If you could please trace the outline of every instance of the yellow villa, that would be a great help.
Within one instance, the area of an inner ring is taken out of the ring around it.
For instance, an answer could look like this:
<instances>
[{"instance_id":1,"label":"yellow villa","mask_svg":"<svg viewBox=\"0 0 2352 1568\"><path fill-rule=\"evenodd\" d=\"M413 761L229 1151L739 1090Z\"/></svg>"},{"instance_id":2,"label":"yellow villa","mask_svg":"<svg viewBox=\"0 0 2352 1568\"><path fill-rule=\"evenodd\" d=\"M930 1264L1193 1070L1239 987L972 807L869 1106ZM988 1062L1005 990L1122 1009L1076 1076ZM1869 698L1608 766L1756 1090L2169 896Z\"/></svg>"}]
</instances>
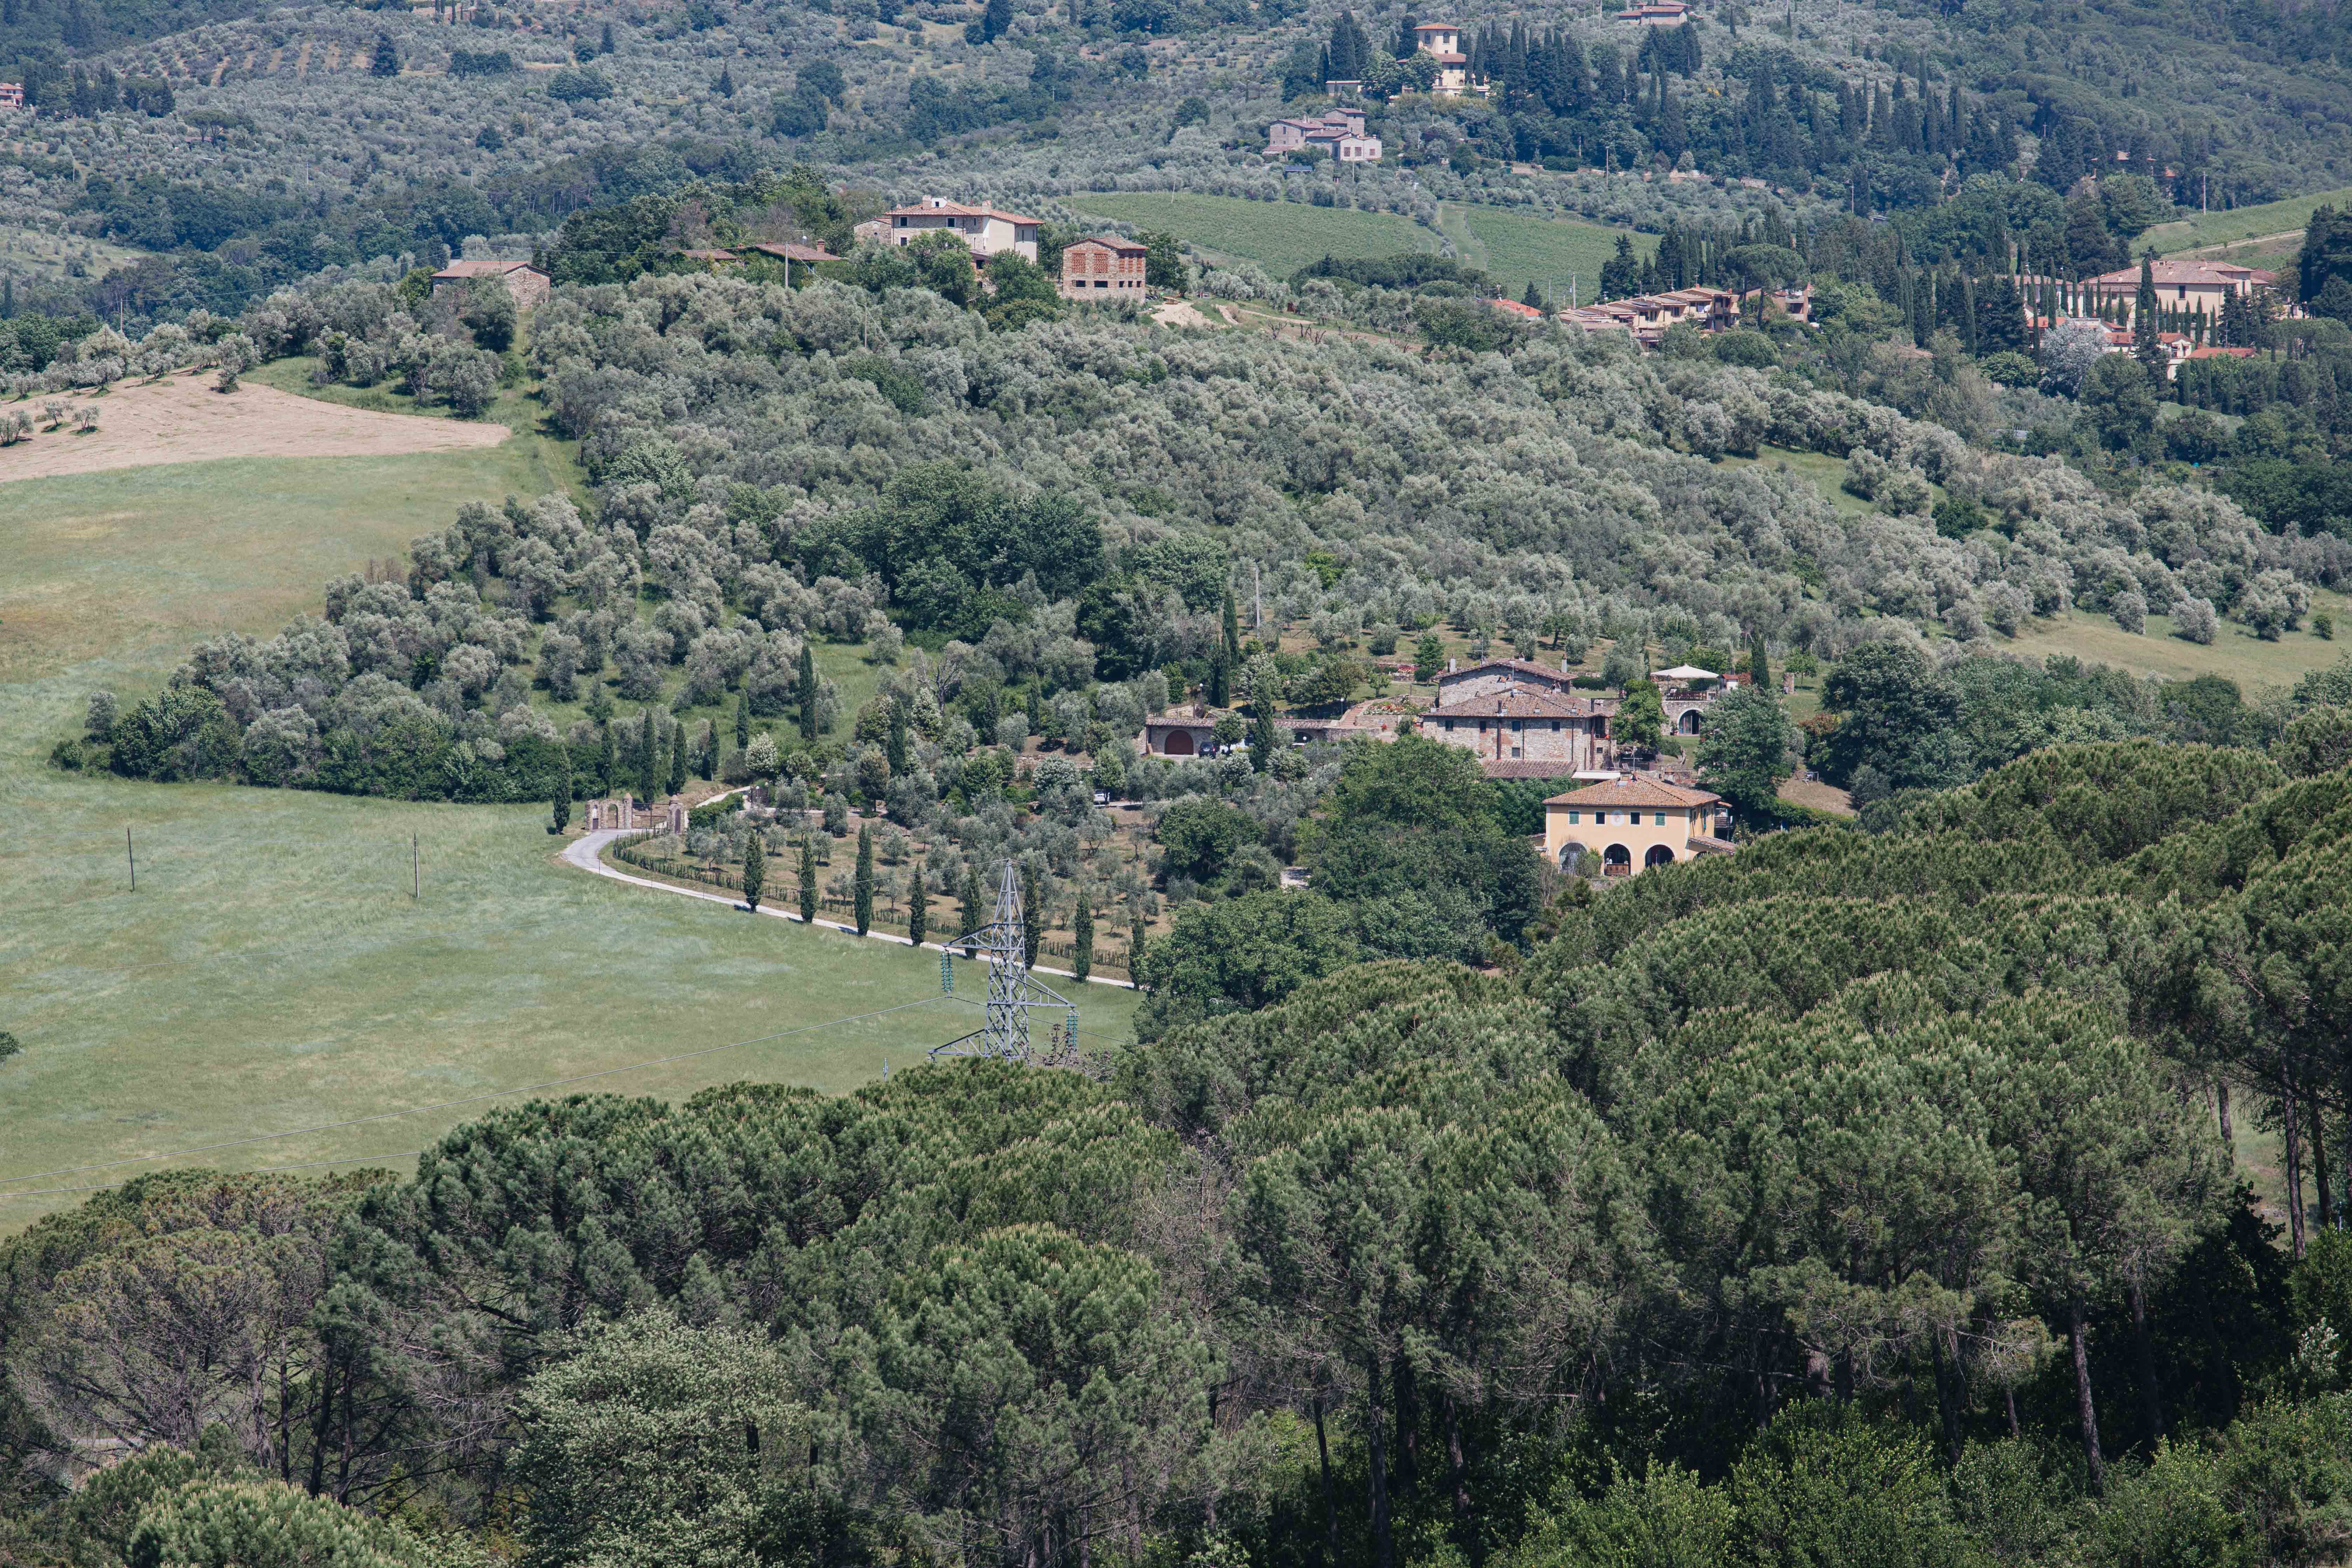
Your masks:
<instances>
[{"instance_id":1,"label":"yellow villa","mask_svg":"<svg viewBox=\"0 0 2352 1568\"><path fill-rule=\"evenodd\" d=\"M1712 793L1633 776L1619 775L1546 800L1545 853L1564 865L1571 850L1597 860L1603 877L1626 876L1648 868L1692 858L1703 853L1729 853L1735 846L1718 834L1724 824L1721 798Z\"/></svg>"}]
</instances>

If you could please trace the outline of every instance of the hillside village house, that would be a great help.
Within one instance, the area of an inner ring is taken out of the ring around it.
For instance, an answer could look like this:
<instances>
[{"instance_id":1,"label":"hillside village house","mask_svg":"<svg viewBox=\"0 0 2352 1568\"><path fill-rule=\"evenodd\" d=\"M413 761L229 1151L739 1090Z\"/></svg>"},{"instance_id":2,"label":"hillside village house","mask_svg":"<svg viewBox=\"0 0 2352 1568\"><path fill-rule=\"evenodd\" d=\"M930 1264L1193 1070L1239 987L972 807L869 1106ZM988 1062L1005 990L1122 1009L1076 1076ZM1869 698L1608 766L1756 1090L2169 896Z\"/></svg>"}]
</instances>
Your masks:
<instances>
[{"instance_id":1,"label":"hillside village house","mask_svg":"<svg viewBox=\"0 0 2352 1568\"><path fill-rule=\"evenodd\" d=\"M1142 299L1146 285L1147 247L1136 242L1115 237L1091 237L1064 247L1058 293L1066 300L1103 301Z\"/></svg>"},{"instance_id":2,"label":"hillside village house","mask_svg":"<svg viewBox=\"0 0 2352 1568\"><path fill-rule=\"evenodd\" d=\"M551 283L548 275L524 261L454 260L431 277L433 293L464 289L478 279L501 280L520 309L530 309L547 300Z\"/></svg>"},{"instance_id":3,"label":"hillside village house","mask_svg":"<svg viewBox=\"0 0 2352 1568\"><path fill-rule=\"evenodd\" d=\"M1689 17L1690 6L1683 0L1644 0L1615 14L1615 19L1621 22L1654 26L1679 26Z\"/></svg>"},{"instance_id":4,"label":"hillside village house","mask_svg":"<svg viewBox=\"0 0 2352 1568\"><path fill-rule=\"evenodd\" d=\"M1546 800L1545 853L1564 866L1571 856L1597 858L1603 877L1617 877L1710 853L1728 853L1735 847L1722 834L1727 830L1719 796L1706 791L1667 784L1654 779L1620 775Z\"/></svg>"},{"instance_id":5,"label":"hillside village house","mask_svg":"<svg viewBox=\"0 0 2352 1568\"><path fill-rule=\"evenodd\" d=\"M1143 742L1144 752L1153 755L1174 757L1207 756L1216 753L1213 732L1217 721L1228 715L1225 710L1213 710L1204 703L1195 702L1178 706L1146 720Z\"/></svg>"},{"instance_id":6,"label":"hillside village house","mask_svg":"<svg viewBox=\"0 0 2352 1568\"><path fill-rule=\"evenodd\" d=\"M1276 120L1268 128L1268 142L1264 156L1286 155L1312 147L1323 149L1341 163L1377 163L1382 159L1382 144L1378 137L1366 134L1364 115L1360 110L1339 106L1318 116Z\"/></svg>"},{"instance_id":7,"label":"hillside village house","mask_svg":"<svg viewBox=\"0 0 2352 1568\"><path fill-rule=\"evenodd\" d=\"M1612 700L1566 695L1542 686L1528 685L1444 703L1423 711L1417 725L1420 732L1444 743L1471 750L1483 765L1514 763L1551 764L1548 772L1567 774L1606 767L1614 754L1608 722L1616 704Z\"/></svg>"},{"instance_id":8,"label":"hillside village house","mask_svg":"<svg viewBox=\"0 0 2352 1568\"><path fill-rule=\"evenodd\" d=\"M1469 79L1467 57L1459 50L1459 26L1454 23L1422 23L1413 29L1418 50L1432 57L1439 72L1430 90L1434 96L1460 96L1472 90L1483 94L1488 89L1483 82L1473 87Z\"/></svg>"},{"instance_id":9,"label":"hillside village house","mask_svg":"<svg viewBox=\"0 0 2352 1568\"><path fill-rule=\"evenodd\" d=\"M962 239L983 268L988 258L1010 251L1034 263L1037 260L1038 219L988 207L966 206L940 198L928 198L923 204L893 209L885 215L887 243L903 247L923 233L946 230Z\"/></svg>"},{"instance_id":10,"label":"hillside village house","mask_svg":"<svg viewBox=\"0 0 2352 1568\"><path fill-rule=\"evenodd\" d=\"M1723 691L1739 684L1741 677L1722 675L1693 666L1682 665L1651 672L1651 679L1659 688L1665 731L1686 736L1701 733L1704 713Z\"/></svg>"},{"instance_id":11,"label":"hillside village house","mask_svg":"<svg viewBox=\"0 0 2352 1568\"><path fill-rule=\"evenodd\" d=\"M2259 290L2278 289L2281 280L2276 273L2220 260L2158 259L2150 267L2158 306L2162 310L2219 317L2225 300L2249 297ZM2121 303L2128 310L2135 305L2141 276L2137 265L2093 278L2084 286L2092 302L2105 304Z\"/></svg>"},{"instance_id":12,"label":"hillside village house","mask_svg":"<svg viewBox=\"0 0 2352 1568\"><path fill-rule=\"evenodd\" d=\"M25 107L24 87L19 83L0 82L0 109L21 109Z\"/></svg>"},{"instance_id":13,"label":"hillside village house","mask_svg":"<svg viewBox=\"0 0 2352 1568\"><path fill-rule=\"evenodd\" d=\"M1652 295L1643 295L1560 312L1561 319L1589 331L1628 330L1645 349L1658 347L1669 327L1686 322L1705 331L1727 331L1738 322L1740 296L1729 289L1696 287Z\"/></svg>"}]
</instances>

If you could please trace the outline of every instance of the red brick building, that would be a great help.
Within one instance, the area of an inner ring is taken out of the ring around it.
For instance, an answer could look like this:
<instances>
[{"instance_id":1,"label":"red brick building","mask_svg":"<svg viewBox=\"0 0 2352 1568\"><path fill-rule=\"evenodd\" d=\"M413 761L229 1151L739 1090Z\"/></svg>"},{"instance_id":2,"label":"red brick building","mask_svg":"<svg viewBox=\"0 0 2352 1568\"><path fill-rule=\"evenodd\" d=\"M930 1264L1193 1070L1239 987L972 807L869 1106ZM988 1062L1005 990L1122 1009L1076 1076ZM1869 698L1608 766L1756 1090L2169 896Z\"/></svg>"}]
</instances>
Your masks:
<instances>
[{"instance_id":1,"label":"red brick building","mask_svg":"<svg viewBox=\"0 0 2352 1568\"><path fill-rule=\"evenodd\" d=\"M1114 237L1093 237L1071 244L1063 250L1059 292L1063 298L1076 300L1140 300L1144 297L1147 247L1132 241Z\"/></svg>"}]
</instances>

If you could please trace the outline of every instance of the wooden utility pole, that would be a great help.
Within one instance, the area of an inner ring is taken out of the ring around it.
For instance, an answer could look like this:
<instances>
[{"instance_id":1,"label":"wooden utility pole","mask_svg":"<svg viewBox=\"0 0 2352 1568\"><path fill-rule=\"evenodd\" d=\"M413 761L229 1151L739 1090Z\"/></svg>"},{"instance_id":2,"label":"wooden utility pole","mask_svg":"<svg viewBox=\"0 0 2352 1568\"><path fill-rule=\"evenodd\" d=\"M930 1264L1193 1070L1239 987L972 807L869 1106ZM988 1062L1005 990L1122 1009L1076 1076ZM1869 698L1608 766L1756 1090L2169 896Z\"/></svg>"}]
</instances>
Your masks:
<instances>
[{"instance_id":1,"label":"wooden utility pole","mask_svg":"<svg viewBox=\"0 0 2352 1568\"><path fill-rule=\"evenodd\" d=\"M130 869L131 890L135 893L136 889L136 874L135 853L132 841L132 829L126 824L126 857Z\"/></svg>"},{"instance_id":2,"label":"wooden utility pole","mask_svg":"<svg viewBox=\"0 0 2352 1568\"><path fill-rule=\"evenodd\" d=\"M412 830L412 845L413 901L421 900L421 864L416 833Z\"/></svg>"}]
</instances>

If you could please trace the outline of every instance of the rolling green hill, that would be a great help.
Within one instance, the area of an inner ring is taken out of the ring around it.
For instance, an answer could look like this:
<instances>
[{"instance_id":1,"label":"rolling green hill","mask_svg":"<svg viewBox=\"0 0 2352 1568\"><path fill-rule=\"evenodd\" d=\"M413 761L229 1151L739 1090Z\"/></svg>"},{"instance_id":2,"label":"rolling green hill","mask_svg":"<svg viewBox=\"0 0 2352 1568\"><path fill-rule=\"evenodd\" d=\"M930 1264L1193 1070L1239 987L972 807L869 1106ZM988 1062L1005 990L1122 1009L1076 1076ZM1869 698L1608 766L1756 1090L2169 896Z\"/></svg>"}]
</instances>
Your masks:
<instances>
[{"instance_id":1,"label":"rolling green hill","mask_svg":"<svg viewBox=\"0 0 2352 1568\"><path fill-rule=\"evenodd\" d=\"M2158 226L2147 231L2143 240L2164 255L2272 237L2298 236L2317 206L2352 205L2352 188L2333 190L2221 212L2204 213L2191 218ZM2279 247L2293 252L2300 238L2288 237L2261 247L2265 253Z\"/></svg>"},{"instance_id":2,"label":"rolling green hill","mask_svg":"<svg viewBox=\"0 0 2352 1568\"><path fill-rule=\"evenodd\" d=\"M1251 261L1282 277L1323 258L1364 258L1439 249L1439 234L1400 215L1180 193L1091 193L1071 197L1068 205L1083 214L1170 232L1212 256ZM1571 274L1578 280L1579 297L1590 301L1600 266L1613 253L1618 229L1465 204L1446 204L1442 212L1443 232L1464 261L1489 271L1517 297L1532 279L1549 294L1566 298ZM1656 243L1651 237L1633 236L1637 250L1644 255Z\"/></svg>"}]
</instances>

